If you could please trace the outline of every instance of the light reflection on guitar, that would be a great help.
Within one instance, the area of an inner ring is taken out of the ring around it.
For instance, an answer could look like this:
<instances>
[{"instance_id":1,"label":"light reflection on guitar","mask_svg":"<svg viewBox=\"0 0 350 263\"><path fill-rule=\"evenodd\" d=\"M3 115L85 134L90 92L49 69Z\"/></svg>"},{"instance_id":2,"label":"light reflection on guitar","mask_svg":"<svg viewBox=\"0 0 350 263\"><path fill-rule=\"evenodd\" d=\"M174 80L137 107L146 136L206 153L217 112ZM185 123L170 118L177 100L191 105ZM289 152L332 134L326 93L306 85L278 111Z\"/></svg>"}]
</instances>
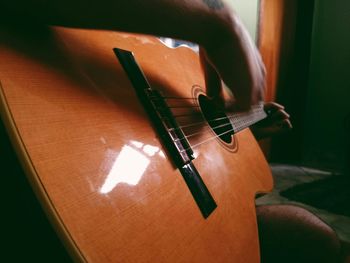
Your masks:
<instances>
[{"instance_id":1,"label":"light reflection on guitar","mask_svg":"<svg viewBox=\"0 0 350 263\"><path fill-rule=\"evenodd\" d=\"M144 145L143 143L131 140L129 144L122 147L121 151L115 159L112 166L109 171L105 181L102 186L100 190L101 193L106 194L113 190L119 183L125 183L133 186L137 185L148 166L151 161L151 158L156 154L165 158L164 153L157 147L150 145Z\"/></svg>"},{"instance_id":2,"label":"light reflection on guitar","mask_svg":"<svg viewBox=\"0 0 350 263\"><path fill-rule=\"evenodd\" d=\"M61 238L73 257L79 261L98 262L225 262L259 262L259 252L255 214L254 197L256 193L271 190L272 184L269 168L252 134L247 128L235 135L236 150L232 151L216 138L195 148L195 157L192 161L218 206L207 219L203 217L179 171L173 164L138 99L128 77L111 50L115 47L133 51L152 87L168 97L193 98L192 86L204 87L204 81L197 54L186 48L169 49L152 37L109 32L54 28L9 30L0 28L0 39L1 114L33 188ZM130 184L124 183L105 185L107 176L118 167L129 169L122 176L129 179L130 174L143 174ZM194 139L200 141L213 136L212 130L203 127ZM127 160L128 164L115 164L116 160L123 159L125 152L134 152L139 160ZM132 172L133 163L140 163L140 170ZM139 148L133 142L141 143L143 148Z\"/></svg>"}]
</instances>

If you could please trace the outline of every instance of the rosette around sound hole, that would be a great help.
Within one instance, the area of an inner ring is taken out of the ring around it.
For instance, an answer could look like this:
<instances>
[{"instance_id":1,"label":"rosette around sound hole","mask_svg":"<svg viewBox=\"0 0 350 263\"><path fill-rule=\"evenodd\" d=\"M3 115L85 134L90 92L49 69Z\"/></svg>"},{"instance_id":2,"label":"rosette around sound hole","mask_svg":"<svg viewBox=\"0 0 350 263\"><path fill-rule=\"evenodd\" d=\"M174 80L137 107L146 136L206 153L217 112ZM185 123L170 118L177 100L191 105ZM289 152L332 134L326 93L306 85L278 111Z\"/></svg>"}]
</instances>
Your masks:
<instances>
[{"instance_id":1,"label":"rosette around sound hole","mask_svg":"<svg viewBox=\"0 0 350 263\"><path fill-rule=\"evenodd\" d=\"M229 119L226 114L222 109L218 108L216 104L210 99L206 96L202 94L198 96L198 101L203 115L209 125L214 132L220 139L229 144L232 142L232 136L234 133L233 127Z\"/></svg>"}]
</instances>

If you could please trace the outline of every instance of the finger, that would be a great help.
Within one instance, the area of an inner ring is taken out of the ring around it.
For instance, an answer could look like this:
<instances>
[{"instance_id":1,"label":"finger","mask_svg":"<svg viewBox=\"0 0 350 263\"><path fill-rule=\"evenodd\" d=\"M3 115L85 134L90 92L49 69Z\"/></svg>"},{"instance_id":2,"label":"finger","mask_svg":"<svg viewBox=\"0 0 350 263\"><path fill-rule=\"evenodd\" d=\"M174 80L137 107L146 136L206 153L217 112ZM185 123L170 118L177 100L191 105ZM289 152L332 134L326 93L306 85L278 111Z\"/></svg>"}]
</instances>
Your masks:
<instances>
[{"instance_id":1,"label":"finger","mask_svg":"<svg viewBox=\"0 0 350 263\"><path fill-rule=\"evenodd\" d=\"M283 120L279 122L278 123L277 125L280 131L285 131L289 130L293 128L293 126L290 120L288 119L284 119L286 120Z\"/></svg>"},{"instance_id":2,"label":"finger","mask_svg":"<svg viewBox=\"0 0 350 263\"><path fill-rule=\"evenodd\" d=\"M207 58L204 49L200 47L199 51L200 57L200 63L204 74L205 82L205 87L207 95L212 98L221 97L221 89L222 91L221 84L221 79L219 75Z\"/></svg>"},{"instance_id":3,"label":"finger","mask_svg":"<svg viewBox=\"0 0 350 263\"><path fill-rule=\"evenodd\" d=\"M261 83L260 78L260 74L255 74L255 67L252 66L251 60L247 57L251 55L245 53L241 46L235 48L230 45L230 43L224 43L223 45L210 50L205 49L205 53L206 57L210 63L217 71L221 79L223 80L227 87L234 97L236 102L235 107L238 111L244 111L250 109L251 104L257 103L262 96L262 92L260 88Z\"/></svg>"},{"instance_id":4,"label":"finger","mask_svg":"<svg viewBox=\"0 0 350 263\"><path fill-rule=\"evenodd\" d=\"M290 115L285 111L280 109L269 115L270 119L273 121L283 120L291 118L290 117Z\"/></svg>"},{"instance_id":5,"label":"finger","mask_svg":"<svg viewBox=\"0 0 350 263\"><path fill-rule=\"evenodd\" d=\"M272 113L278 110L283 110L284 108L284 106L275 102L266 102L264 105L264 110L268 113Z\"/></svg>"},{"instance_id":6,"label":"finger","mask_svg":"<svg viewBox=\"0 0 350 263\"><path fill-rule=\"evenodd\" d=\"M235 80L236 82L232 85L231 89L234 94L237 101L237 108L249 110L252 105L255 105L264 100L264 95L265 80L264 73L264 67L260 67L259 63L253 58L246 62L251 65L246 67L250 68L243 72L244 66L241 65L236 67L235 72L237 76ZM248 56L250 57L253 55L249 54Z\"/></svg>"},{"instance_id":7,"label":"finger","mask_svg":"<svg viewBox=\"0 0 350 263\"><path fill-rule=\"evenodd\" d=\"M289 130L293 128L293 127L290 120L288 119L283 120L280 124L280 125L283 130Z\"/></svg>"},{"instance_id":8,"label":"finger","mask_svg":"<svg viewBox=\"0 0 350 263\"><path fill-rule=\"evenodd\" d=\"M242 112L250 110L252 105L257 104L260 100L261 96L260 92L255 90L252 86L253 85L247 85L238 78L240 77L235 77L236 82L232 85L231 86L227 85L229 89L232 93L234 97L234 104L231 104L231 106L230 110L234 111L235 112ZM245 80L245 77L242 77L245 73L246 72L242 72L240 73L234 72L239 75Z\"/></svg>"},{"instance_id":9,"label":"finger","mask_svg":"<svg viewBox=\"0 0 350 263\"><path fill-rule=\"evenodd\" d=\"M204 46L206 56L218 73L220 77L232 93L235 99L235 109L239 111L244 111L250 109L251 105L257 104L263 98L265 82L265 69L259 55L257 57L257 49L251 40L249 34L242 24L235 21L234 35L226 41L220 42L213 46Z\"/></svg>"}]
</instances>

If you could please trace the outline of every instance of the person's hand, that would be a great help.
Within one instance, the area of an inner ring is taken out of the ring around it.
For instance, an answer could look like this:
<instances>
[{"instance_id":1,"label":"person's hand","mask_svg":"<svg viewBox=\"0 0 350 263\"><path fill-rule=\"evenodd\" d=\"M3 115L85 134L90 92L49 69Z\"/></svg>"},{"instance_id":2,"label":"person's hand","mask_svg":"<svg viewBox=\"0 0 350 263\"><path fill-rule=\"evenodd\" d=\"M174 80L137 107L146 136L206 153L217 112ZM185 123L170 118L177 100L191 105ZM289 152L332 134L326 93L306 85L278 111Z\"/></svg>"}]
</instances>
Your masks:
<instances>
[{"instance_id":1,"label":"person's hand","mask_svg":"<svg viewBox=\"0 0 350 263\"><path fill-rule=\"evenodd\" d=\"M265 81L265 69L259 53L248 32L232 8L222 0L184 1L155 0L141 1L137 0L119 1L112 0L96 1L89 1L88 6L84 0L52 0L48 1L28 0L13 0L9 1L0 1L0 8L5 15L9 13L8 19L17 18L17 22L34 21L50 25L80 28L111 30L167 37L189 41L198 44L202 49L201 55L206 64L210 65L232 93L223 100L221 84L219 88L209 85L207 89L208 95L213 98L220 98L225 107L234 97L234 109L238 111L248 110L250 106L262 100Z\"/></svg>"},{"instance_id":2,"label":"person's hand","mask_svg":"<svg viewBox=\"0 0 350 263\"><path fill-rule=\"evenodd\" d=\"M206 87L208 96L224 104L225 100L223 96L220 79L225 83L234 96L234 103L228 103L227 99L225 107L235 111L241 111L248 110L250 106L256 104L263 99L263 91L265 83L265 68L260 55L256 47L245 28L236 16L229 21L235 25L230 27L231 31L226 37L215 41L215 45L204 46L200 48L201 63L204 69L206 80Z\"/></svg>"},{"instance_id":3,"label":"person's hand","mask_svg":"<svg viewBox=\"0 0 350 263\"><path fill-rule=\"evenodd\" d=\"M268 115L266 118L250 127L253 134L257 140L263 139L274 135L283 133L289 131L292 127L289 114L285 111L283 106L277 103L273 102L268 102L264 104L264 109Z\"/></svg>"}]
</instances>

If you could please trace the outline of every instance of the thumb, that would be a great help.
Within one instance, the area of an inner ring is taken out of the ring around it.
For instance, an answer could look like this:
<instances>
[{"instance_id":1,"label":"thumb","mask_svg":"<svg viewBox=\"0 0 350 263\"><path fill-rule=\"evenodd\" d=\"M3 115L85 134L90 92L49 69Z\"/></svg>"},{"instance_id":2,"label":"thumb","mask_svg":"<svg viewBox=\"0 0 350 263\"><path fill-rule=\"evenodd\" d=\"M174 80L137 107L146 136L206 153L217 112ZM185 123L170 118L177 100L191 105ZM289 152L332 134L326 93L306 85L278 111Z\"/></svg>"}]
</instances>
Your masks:
<instances>
[{"instance_id":1,"label":"thumb","mask_svg":"<svg viewBox=\"0 0 350 263\"><path fill-rule=\"evenodd\" d=\"M221 79L219 75L214 67L210 62L208 59L204 49L200 47L199 51L200 59L200 63L204 74L205 80L205 87L207 95L211 98L215 99L222 98L222 92Z\"/></svg>"}]
</instances>

